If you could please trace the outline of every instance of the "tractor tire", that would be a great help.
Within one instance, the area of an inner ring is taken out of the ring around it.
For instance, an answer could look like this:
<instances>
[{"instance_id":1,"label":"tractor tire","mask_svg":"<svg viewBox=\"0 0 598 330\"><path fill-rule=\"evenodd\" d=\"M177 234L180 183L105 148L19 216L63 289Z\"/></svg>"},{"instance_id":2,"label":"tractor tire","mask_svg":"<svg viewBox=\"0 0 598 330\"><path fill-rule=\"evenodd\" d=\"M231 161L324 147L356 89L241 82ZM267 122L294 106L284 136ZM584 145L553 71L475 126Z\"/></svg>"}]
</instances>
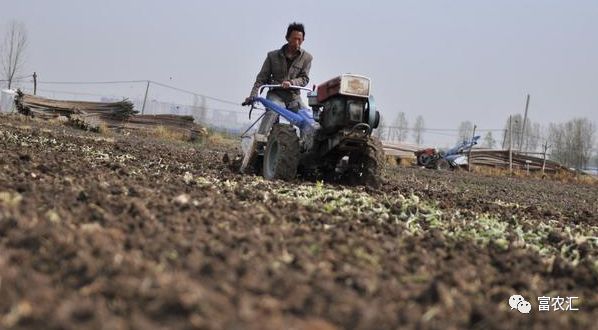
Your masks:
<instances>
[{"instance_id":1,"label":"tractor tire","mask_svg":"<svg viewBox=\"0 0 598 330\"><path fill-rule=\"evenodd\" d=\"M280 179L285 180L290 180L296 177L300 158L300 148L299 139L293 126L286 124L275 124L269 134L263 161L263 175L265 179L272 180Z\"/></svg>"},{"instance_id":2,"label":"tractor tire","mask_svg":"<svg viewBox=\"0 0 598 330\"><path fill-rule=\"evenodd\" d=\"M377 187L382 183L382 174L385 162L385 157L382 144L378 138L374 137L369 137L363 153L360 159L360 167L358 173L358 184L367 185Z\"/></svg>"},{"instance_id":3,"label":"tractor tire","mask_svg":"<svg viewBox=\"0 0 598 330\"><path fill-rule=\"evenodd\" d=\"M418 165L422 166L427 167L429 166L431 161L433 161L433 157L429 155L425 154L421 154L417 157L417 161Z\"/></svg>"}]
</instances>

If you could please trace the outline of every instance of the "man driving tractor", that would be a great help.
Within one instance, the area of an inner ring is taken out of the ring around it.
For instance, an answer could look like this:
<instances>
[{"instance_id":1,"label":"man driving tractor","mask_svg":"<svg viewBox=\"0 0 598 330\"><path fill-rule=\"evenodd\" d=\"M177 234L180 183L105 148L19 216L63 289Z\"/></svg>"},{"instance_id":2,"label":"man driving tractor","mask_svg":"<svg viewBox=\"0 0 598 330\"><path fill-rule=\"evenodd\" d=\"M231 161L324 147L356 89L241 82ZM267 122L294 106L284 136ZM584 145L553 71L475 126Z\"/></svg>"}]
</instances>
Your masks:
<instances>
[{"instance_id":1,"label":"man driving tractor","mask_svg":"<svg viewBox=\"0 0 598 330\"><path fill-rule=\"evenodd\" d=\"M240 168L241 173L262 175L267 180L292 180L299 176L321 177L327 180L348 179L355 183L377 184L383 162L383 150L380 141L372 136L372 130L378 127L380 115L370 91L370 78L352 73L342 74L319 85L313 90L305 87L309 82L309 73L311 66L312 56L301 48L305 32L302 24L294 22L288 25L286 37L287 43L278 50L269 52L257 77L250 94L242 105L251 106L250 115L256 104L264 106L265 112L256 133L246 134L255 124L251 125L241 136L244 156ZM308 90L309 109L301 102L300 90ZM266 98L259 96L266 88L268 92ZM285 122L278 122L279 116L284 118Z\"/></svg>"},{"instance_id":2,"label":"man driving tractor","mask_svg":"<svg viewBox=\"0 0 598 330\"><path fill-rule=\"evenodd\" d=\"M250 102L253 97L257 96L259 87L266 84L281 84L282 88L272 89L267 94L267 98L288 109L296 111L300 108L305 108L301 100L299 90L288 88L292 85L305 87L309 82L309 75L312 59L312 55L301 48L305 36L305 32L303 24L294 22L287 27L286 37L287 43L277 50L272 51L268 53L260 71L257 76L249 97L245 101ZM269 111L265 113L258 129L258 134L267 135L272 126L278 119L279 115L273 111Z\"/></svg>"}]
</instances>

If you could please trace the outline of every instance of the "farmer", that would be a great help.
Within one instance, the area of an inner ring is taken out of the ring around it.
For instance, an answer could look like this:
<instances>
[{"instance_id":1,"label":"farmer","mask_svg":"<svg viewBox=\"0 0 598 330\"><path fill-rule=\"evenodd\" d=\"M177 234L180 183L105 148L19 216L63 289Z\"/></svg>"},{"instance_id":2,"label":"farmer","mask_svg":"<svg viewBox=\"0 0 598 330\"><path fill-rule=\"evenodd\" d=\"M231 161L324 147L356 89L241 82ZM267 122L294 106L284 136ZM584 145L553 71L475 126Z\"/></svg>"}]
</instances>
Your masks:
<instances>
[{"instance_id":1,"label":"farmer","mask_svg":"<svg viewBox=\"0 0 598 330\"><path fill-rule=\"evenodd\" d=\"M257 76L249 97L244 102L251 102L252 98L257 96L259 87L265 84L281 84L282 88L272 89L267 93L267 98L288 109L295 111L305 107L301 101L299 90L287 88L292 85L305 87L309 81L309 75L312 59L312 55L301 48L305 36L305 32L303 24L294 22L287 27L286 37L287 43L277 50L272 51L268 53L260 71ZM267 111L264 116L260 124L258 131L259 134L267 135L274 123L277 122L279 115L273 111Z\"/></svg>"}]
</instances>

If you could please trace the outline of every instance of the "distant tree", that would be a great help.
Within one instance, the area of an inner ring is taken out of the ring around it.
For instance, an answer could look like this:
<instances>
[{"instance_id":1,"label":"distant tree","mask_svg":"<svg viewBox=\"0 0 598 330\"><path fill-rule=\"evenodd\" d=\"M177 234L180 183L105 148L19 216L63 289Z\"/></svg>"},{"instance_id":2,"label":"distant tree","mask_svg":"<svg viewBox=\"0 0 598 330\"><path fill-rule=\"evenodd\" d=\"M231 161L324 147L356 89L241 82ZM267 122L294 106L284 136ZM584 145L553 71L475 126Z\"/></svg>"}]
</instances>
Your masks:
<instances>
[{"instance_id":1,"label":"distant tree","mask_svg":"<svg viewBox=\"0 0 598 330\"><path fill-rule=\"evenodd\" d=\"M8 88L10 89L17 75L22 71L24 63L24 54L27 43L27 35L25 27L22 22L12 21L9 26L4 38L0 51L0 55L2 64L2 76L7 82Z\"/></svg>"},{"instance_id":2,"label":"distant tree","mask_svg":"<svg viewBox=\"0 0 598 330\"><path fill-rule=\"evenodd\" d=\"M406 140L407 134L409 129L408 126L408 122L406 116L404 112L399 112L393 123L393 136L392 140L398 141L401 142Z\"/></svg>"},{"instance_id":3,"label":"distant tree","mask_svg":"<svg viewBox=\"0 0 598 330\"><path fill-rule=\"evenodd\" d=\"M483 146L487 148L492 149L494 148L496 144L496 140L495 140L491 131L488 131L484 137L483 141Z\"/></svg>"},{"instance_id":4,"label":"distant tree","mask_svg":"<svg viewBox=\"0 0 598 330\"><path fill-rule=\"evenodd\" d=\"M598 171L598 150L594 153L593 160L591 163L591 167L592 165L596 170L597 171ZM595 173L597 174L598 174L598 173Z\"/></svg>"},{"instance_id":5,"label":"distant tree","mask_svg":"<svg viewBox=\"0 0 598 330\"><path fill-rule=\"evenodd\" d=\"M537 150L540 146L541 134L541 128L539 123L533 123L531 119L528 117L524 130L522 123L518 121L516 124L517 130L518 135L513 137L514 141L518 141L517 147L520 151L524 152L528 151L532 152Z\"/></svg>"},{"instance_id":6,"label":"distant tree","mask_svg":"<svg viewBox=\"0 0 598 330\"><path fill-rule=\"evenodd\" d=\"M518 149L518 143L521 132L521 128L523 120L520 114L510 116L510 123L508 117L505 124L505 132L503 140L503 148L507 150L510 146L514 149ZM513 140L512 145L510 140L511 136Z\"/></svg>"},{"instance_id":7,"label":"distant tree","mask_svg":"<svg viewBox=\"0 0 598 330\"><path fill-rule=\"evenodd\" d=\"M542 138L541 125L538 123L531 123L531 120L528 120L526 126L530 126L525 132L526 138L523 150L533 152L539 150L541 143Z\"/></svg>"},{"instance_id":8,"label":"distant tree","mask_svg":"<svg viewBox=\"0 0 598 330\"><path fill-rule=\"evenodd\" d=\"M458 131L458 142L471 139L471 138L473 134L473 126L472 122L468 121L463 121L459 124Z\"/></svg>"},{"instance_id":9,"label":"distant tree","mask_svg":"<svg viewBox=\"0 0 598 330\"><path fill-rule=\"evenodd\" d=\"M540 146L542 138L541 133L541 127L539 123L535 123L529 118L527 119L524 130L523 128L523 118L521 114L511 115L511 125L509 125L509 119L508 117L505 123L505 131L503 141L503 148L508 149L510 145L509 139L512 135L513 141L512 148L516 150L527 151L536 151ZM510 126L512 129L512 134L508 131Z\"/></svg>"},{"instance_id":10,"label":"distant tree","mask_svg":"<svg viewBox=\"0 0 598 330\"><path fill-rule=\"evenodd\" d=\"M413 129L413 134L414 142L420 146L423 142L423 133L425 126L424 120L422 116L418 115L415 122Z\"/></svg>"},{"instance_id":11,"label":"distant tree","mask_svg":"<svg viewBox=\"0 0 598 330\"><path fill-rule=\"evenodd\" d=\"M585 168L589 164L594 144L595 126L588 118L576 118L565 123L557 124L551 123L549 127L549 140L552 147L551 158L565 165L579 169Z\"/></svg>"},{"instance_id":12,"label":"distant tree","mask_svg":"<svg viewBox=\"0 0 598 330\"><path fill-rule=\"evenodd\" d=\"M385 117L381 114L380 117L380 121L378 126L379 127L374 130L373 135L377 137L378 139L382 140L386 138L387 138L387 134L388 128L386 125L385 121Z\"/></svg>"}]
</instances>

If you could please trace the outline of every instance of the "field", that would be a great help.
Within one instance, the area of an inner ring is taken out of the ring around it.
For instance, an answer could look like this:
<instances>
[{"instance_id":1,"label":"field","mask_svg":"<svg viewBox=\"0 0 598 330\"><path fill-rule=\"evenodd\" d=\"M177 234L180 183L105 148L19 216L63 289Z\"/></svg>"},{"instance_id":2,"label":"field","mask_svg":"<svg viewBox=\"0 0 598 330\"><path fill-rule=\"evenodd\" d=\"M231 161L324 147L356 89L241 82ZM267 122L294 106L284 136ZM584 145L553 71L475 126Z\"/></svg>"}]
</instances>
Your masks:
<instances>
[{"instance_id":1,"label":"field","mask_svg":"<svg viewBox=\"0 0 598 330\"><path fill-rule=\"evenodd\" d=\"M85 132L59 124L11 116L0 117L0 329L168 329L373 329L420 328L425 329L490 328L595 329L598 311L598 188L596 184L395 167L387 169L380 187L349 186L319 181L270 182L255 176L238 174L234 169L236 150L229 144L212 141L194 144L148 136ZM571 311L539 311L539 297L572 297ZM533 305L529 315L508 307L509 296L519 293Z\"/></svg>"}]
</instances>

